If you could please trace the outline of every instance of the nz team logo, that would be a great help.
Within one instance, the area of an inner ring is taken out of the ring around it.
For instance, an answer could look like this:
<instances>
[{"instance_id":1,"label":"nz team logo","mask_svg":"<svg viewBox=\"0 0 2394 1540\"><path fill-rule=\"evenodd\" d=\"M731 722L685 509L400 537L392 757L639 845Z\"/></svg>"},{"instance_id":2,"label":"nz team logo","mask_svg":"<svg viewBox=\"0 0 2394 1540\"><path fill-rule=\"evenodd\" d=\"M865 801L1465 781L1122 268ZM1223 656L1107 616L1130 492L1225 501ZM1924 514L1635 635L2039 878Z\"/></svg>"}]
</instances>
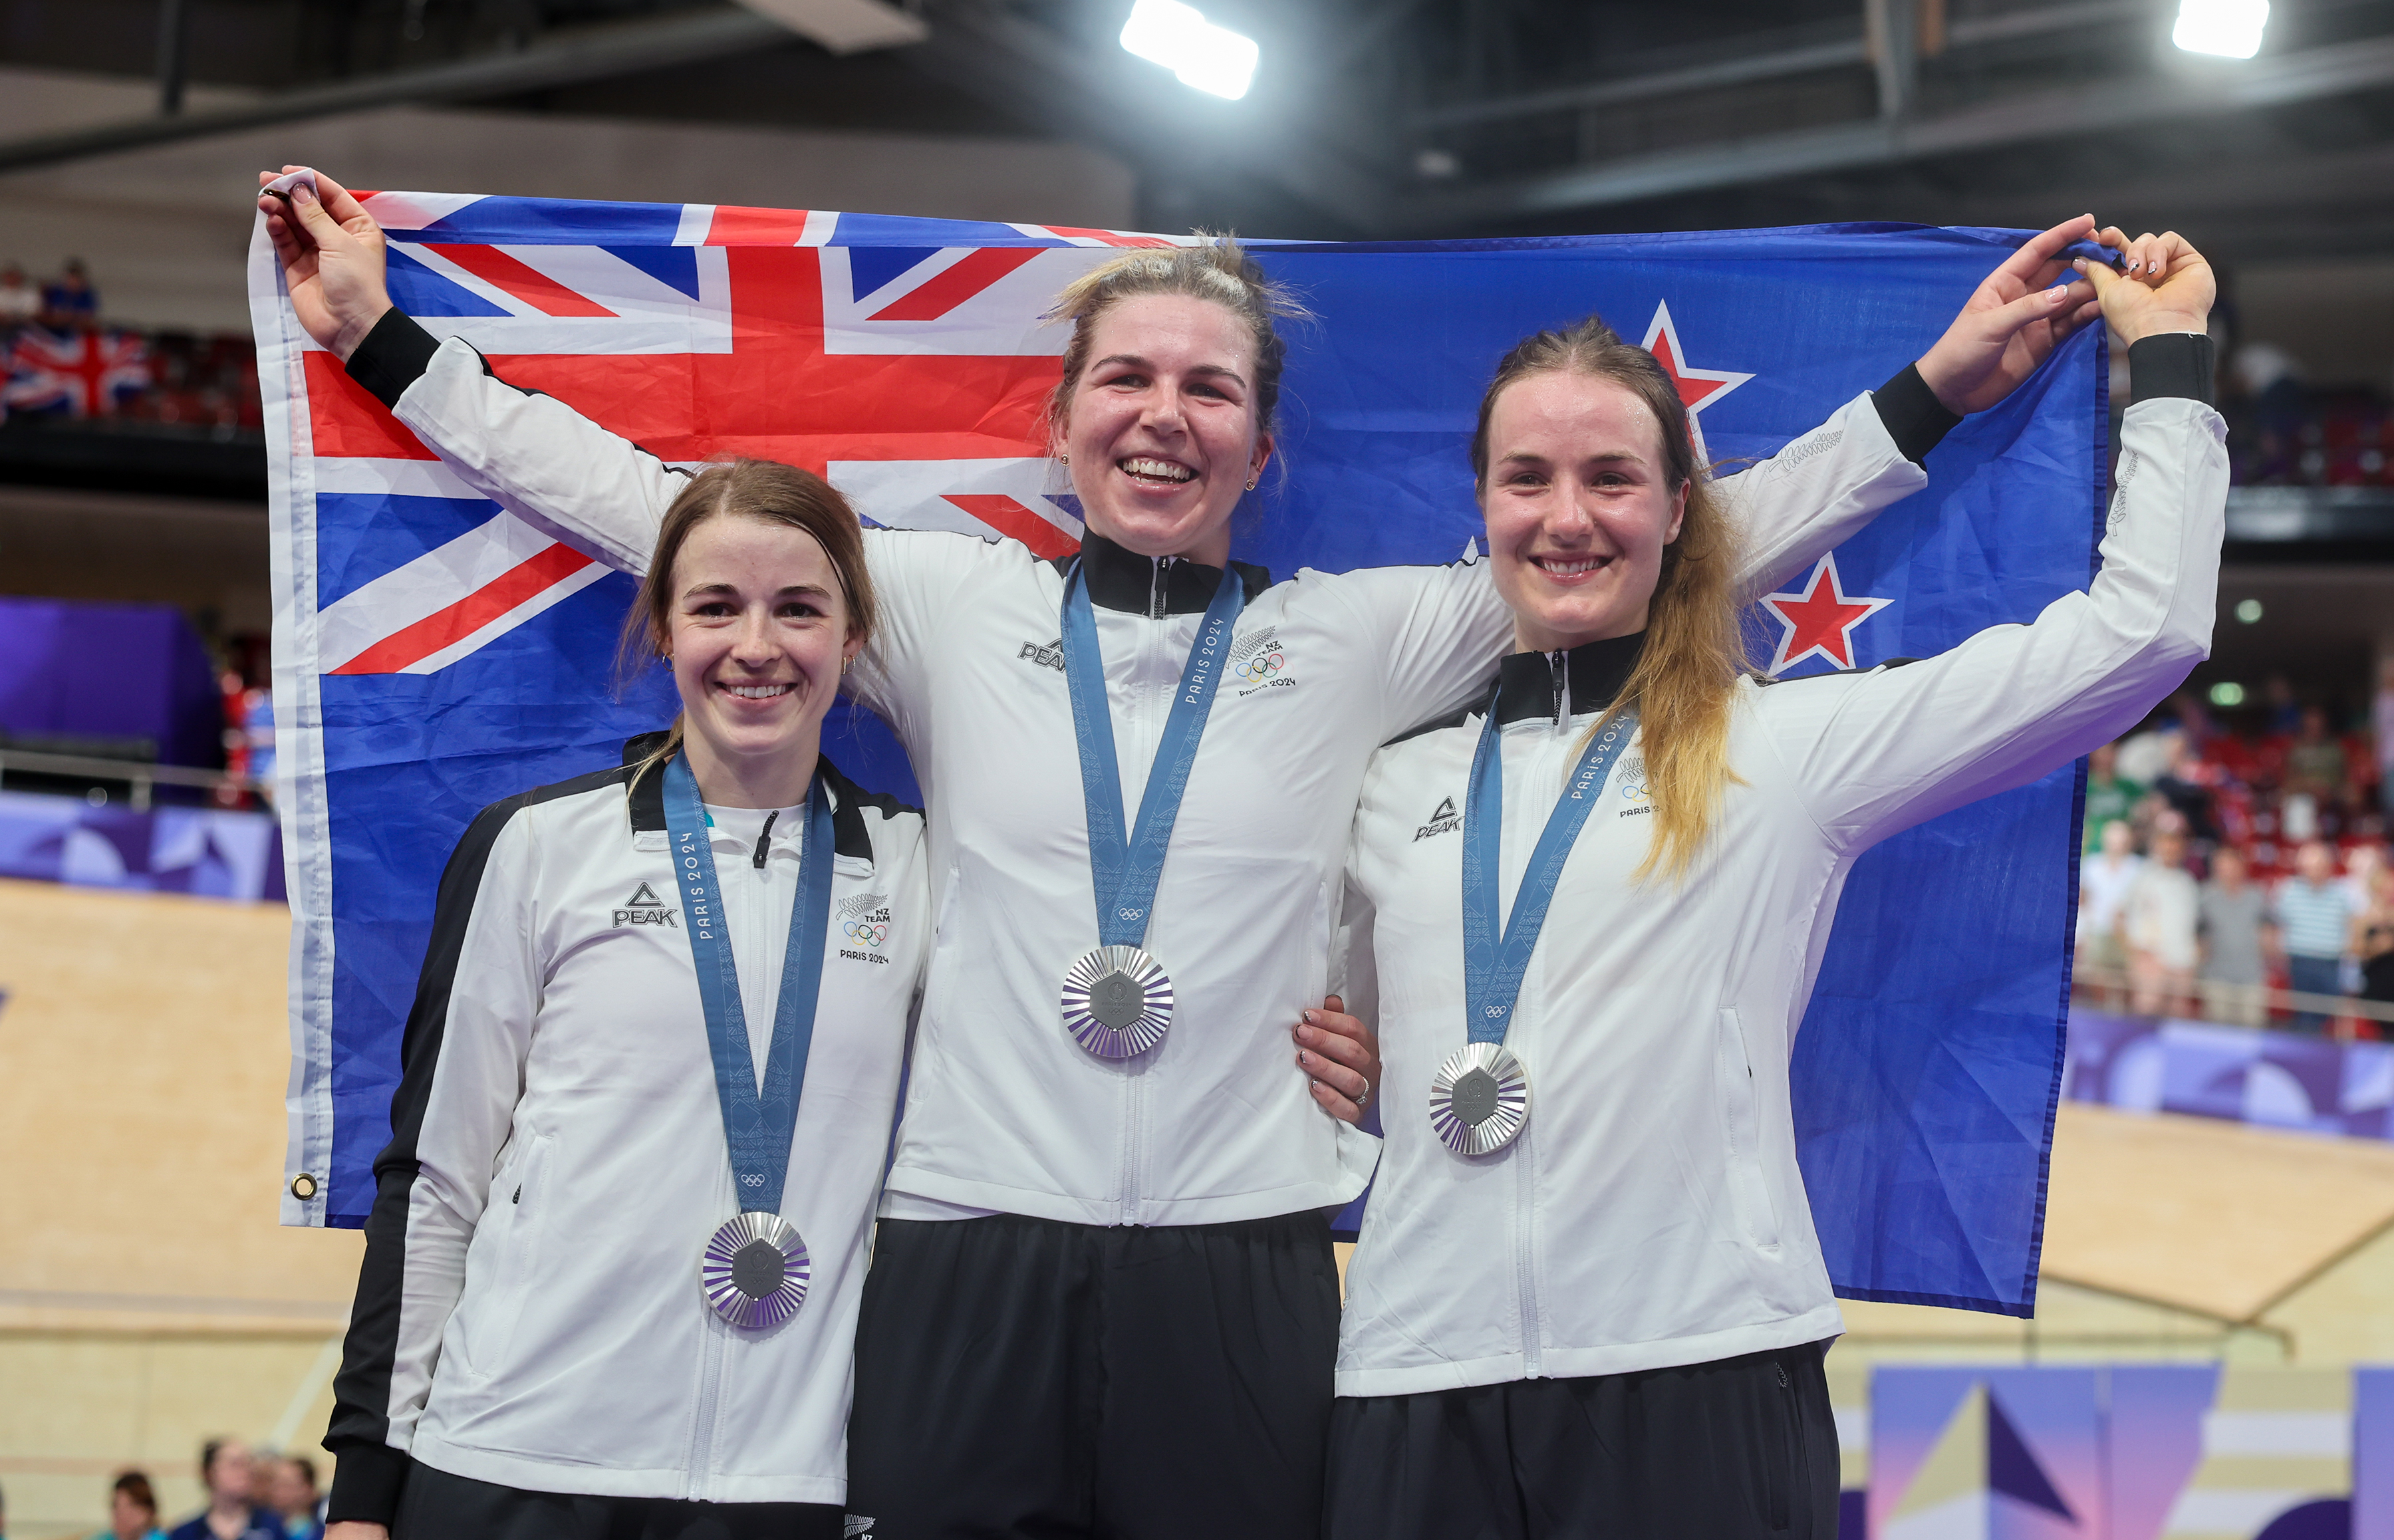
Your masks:
<instances>
[{"instance_id":1,"label":"nz team logo","mask_svg":"<svg viewBox=\"0 0 2394 1540\"><path fill-rule=\"evenodd\" d=\"M843 901L834 911L834 931L840 942L839 956L850 960L887 966L888 959L885 953L891 924L891 913L886 894L867 894Z\"/></svg>"},{"instance_id":2,"label":"nz team logo","mask_svg":"<svg viewBox=\"0 0 2394 1540\"><path fill-rule=\"evenodd\" d=\"M1618 816L1623 818L1652 814L1651 789L1646 779L1647 763L1641 758L1627 758L1621 761L1616 780L1624 807Z\"/></svg>"},{"instance_id":3,"label":"nz team logo","mask_svg":"<svg viewBox=\"0 0 2394 1540\"><path fill-rule=\"evenodd\" d=\"M1230 657L1230 676L1242 697L1265 688L1292 686L1296 681L1283 674L1289 659L1273 628L1269 628L1234 645Z\"/></svg>"},{"instance_id":4,"label":"nz team logo","mask_svg":"<svg viewBox=\"0 0 2394 1540\"><path fill-rule=\"evenodd\" d=\"M660 926L678 928L676 908L666 905L657 895L650 883L642 881L621 907L613 910L611 929L640 925Z\"/></svg>"}]
</instances>

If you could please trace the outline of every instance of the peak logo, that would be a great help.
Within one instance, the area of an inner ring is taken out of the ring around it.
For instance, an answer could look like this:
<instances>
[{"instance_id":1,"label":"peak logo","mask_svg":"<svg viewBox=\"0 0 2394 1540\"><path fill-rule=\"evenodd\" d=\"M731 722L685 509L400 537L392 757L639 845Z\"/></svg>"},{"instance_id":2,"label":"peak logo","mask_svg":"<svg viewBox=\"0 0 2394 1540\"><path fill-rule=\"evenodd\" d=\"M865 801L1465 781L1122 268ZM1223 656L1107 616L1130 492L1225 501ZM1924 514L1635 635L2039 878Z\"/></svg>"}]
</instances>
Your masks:
<instances>
[{"instance_id":1,"label":"peak logo","mask_svg":"<svg viewBox=\"0 0 2394 1540\"><path fill-rule=\"evenodd\" d=\"M1428 821L1417 828L1414 837L1415 842L1433 836L1455 832L1461 828L1462 820L1453 796L1444 797L1432 813Z\"/></svg>"},{"instance_id":2,"label":"peak logo","mask_svg":"<svg viewBox=\"0 0 2394 1540\"><path fill-rule=\"evenodd\" d=\"M1060 673L1066 669L1060 637L1045 645L1029 642L1022 643L1017 658L1032 661L1037 665L1052 668Z\"/></svg>"},{"instance_id":3,"label":"peak logo","mask_svg":"<svg viewBox=\"0 0 2394 1540\"><path fill-rule=\"evenodd\" d=\"M622 907L613 910L612 928L620 928L629 925L664 926L677 928L677 910L664 904L649 883L642 880Z\"/></svg>"}]
</instances>

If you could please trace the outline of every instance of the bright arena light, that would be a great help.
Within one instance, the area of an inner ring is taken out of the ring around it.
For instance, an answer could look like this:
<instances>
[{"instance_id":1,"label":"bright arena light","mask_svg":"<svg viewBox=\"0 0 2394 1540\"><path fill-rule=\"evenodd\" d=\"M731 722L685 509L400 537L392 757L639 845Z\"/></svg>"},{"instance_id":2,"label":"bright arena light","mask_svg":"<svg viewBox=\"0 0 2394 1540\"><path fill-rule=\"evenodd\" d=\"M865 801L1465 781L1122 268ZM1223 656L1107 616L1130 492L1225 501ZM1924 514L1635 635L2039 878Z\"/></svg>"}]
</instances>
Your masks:
<instances>
[{"instance_id":1,"label":"bright arena light","mask_svg":"<svg viewBox=\"0 0 2394 1540\"><path fill-rule=\"evenodd\" d=\"M2235 59L2250 59L2258 51L2269 12L2269 0L2182 0L2172 37L2178 49Z\"/></svg>"},{"instance_id":2,"label":"bright arena light","mask_svg":"<svg viewBox=\"0 0 2394 1540\"><path fill-rule=\"evenodd\" d=\"M1231 100L1245 96L1260 57L1256 41L1208 21L1200 11L1177 0L1138 0L1120 35L1121 46L1132 54L1172 70L1182 84Z\"/></svg>"}]
</instances>

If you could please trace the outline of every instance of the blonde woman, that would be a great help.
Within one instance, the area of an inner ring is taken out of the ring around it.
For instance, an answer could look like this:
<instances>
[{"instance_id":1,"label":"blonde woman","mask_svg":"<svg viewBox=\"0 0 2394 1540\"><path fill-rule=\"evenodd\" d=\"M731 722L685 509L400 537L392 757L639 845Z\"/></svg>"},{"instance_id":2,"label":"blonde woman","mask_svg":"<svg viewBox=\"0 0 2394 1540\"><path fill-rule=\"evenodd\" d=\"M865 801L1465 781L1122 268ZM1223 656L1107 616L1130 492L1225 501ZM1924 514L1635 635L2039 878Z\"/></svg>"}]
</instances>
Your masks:
<instances>
[{"instance_id":1,"label":"blonde woman","mask_svg":"<svg viewBox=\"0 0 2394 1540\"><path fill-rule=\"evenodd\" d=\"M2182 240L2148 237L2127 248L2133 278L2092 273L2136 375L2102 569L2090 590L1925 661L1774 683L1741 671L1736 531L1689 454L1683 407L1652 359L1594 321L1525 340L1504 361L1485 399L1473 452L1494 576L1515 625L1494 693L1460 721L1385 749L1369 772L1357 817L1349 881L1372 907L1386 1149L1348 1281L1327 1509L1333 1540L1835 1536L1839 1462L1820 1359L1841 1326L1798 1173L1787 1088L1790 1047L1847 872L1871 844L1959 804L2029 782L2125 730L2177 686L2208 645L2227 480L2221 419L2208 407L2210 270ZM1453 802L1461 826L1424 836L1421 810Z\"/></svg>"},{"instance_id":2,"label":"blonde woman","mask_svg":"<svg viewBox=\"0 0 2394 1540\"><path fill-rule=\"evenodd\" d=\"M1324 998L1348 823L1372 747L1478 696L1512 622L1481 561L1282 580L1231 558L1231 520L1273 454L1288 299L1233 243L1117 255L1070 286L1054 313L1070 329L1048 429L1087 524L1078 556L1046 562L1019 544L940 532L868 531L865 542L884 619L852 676L855 692L896 730L930 800L936 944L860 1331L849 1507L875 1540L968 1534L1307 1537L1318 1527L1339 1304L1326 1217L1370 1178L1378 1141L1356 1129L1379 1073L1371 1033L1344 1017L1284 1025ZM299 318L359 380L475 485L637 572L683 475L547 397L510 387L462 341L437 342L388 301L374 221L335 182L264 204ZM1842 409L1801 449L1722 483L1760 578L1793 573L1927 478L1916 463L1962 414L2000 401L2088 312L2086 288L2057 279L2060 248L2093 230L2085 217L2039 235L1993 274L1928 357ZM1268 646L1286 665L1268 680L1224 676Z\"/></svg>"}]
</instances>

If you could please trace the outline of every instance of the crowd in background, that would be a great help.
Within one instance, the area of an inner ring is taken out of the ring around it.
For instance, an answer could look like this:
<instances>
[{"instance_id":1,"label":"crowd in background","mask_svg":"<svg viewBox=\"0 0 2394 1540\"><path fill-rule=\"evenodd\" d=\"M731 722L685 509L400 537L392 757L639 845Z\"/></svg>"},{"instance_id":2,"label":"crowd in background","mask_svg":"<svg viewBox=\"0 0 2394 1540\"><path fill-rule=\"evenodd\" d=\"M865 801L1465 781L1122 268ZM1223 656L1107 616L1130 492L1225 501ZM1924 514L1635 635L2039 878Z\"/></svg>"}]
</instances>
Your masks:
<instances>
[{"instance_id":1,"label":"crowd in background","mask_svg":"<svg viewBox=\"0 0 2394 1540\"><path fill-rule=\"evenodd\" d=\"M203 432L226 439L263 430L254 344L246 336L212 336L112 326L103 322L100 296L81 259L70 257L51 279L35 282L18 262L0 264L0 420L110 418Z\"/></svg>"},{"instance_id":2,"label":"crowd in background","mask_svg":"<svg viewBox=\"0 0 2394 1540\"><path fill-rule=\"evenodd\" d=\"M2087 779L2077 938L2079 993L2095 1003L2142 1014L2180 1016L2319 1033L2338 1020L2353 1035L2394 1036L2383 1012L2340 1010L2333 996L2394 1007L2394 876L2384 842L2394 804L2394 660L2387 661L2368 711L2339 723L2323 704L2300 704L2287 681L2273 678L2245 731L2228 731L2191 693L2179 696L2149 727L2093 755Z\"/></svg>"},{"instance_id":3,"label":"crowd in background","mask_svg":"<svg viewBox=\"0 0 2394 1540\"><path fill-rule=\"evenodd\" d=\"M163 1527L157 1499L149 1475L136 1468L115 1476L109 1495L109 1522L91 1540L319 1540L324 1532L324 1499L312 1459L251 1448L237 1439L216 1439L204 1444L198 1464L207 1506L169 1528ZM0 1493L0 1540L5 1540L7 1525L5 1493Z\"/></svg>"}]
</instances>

